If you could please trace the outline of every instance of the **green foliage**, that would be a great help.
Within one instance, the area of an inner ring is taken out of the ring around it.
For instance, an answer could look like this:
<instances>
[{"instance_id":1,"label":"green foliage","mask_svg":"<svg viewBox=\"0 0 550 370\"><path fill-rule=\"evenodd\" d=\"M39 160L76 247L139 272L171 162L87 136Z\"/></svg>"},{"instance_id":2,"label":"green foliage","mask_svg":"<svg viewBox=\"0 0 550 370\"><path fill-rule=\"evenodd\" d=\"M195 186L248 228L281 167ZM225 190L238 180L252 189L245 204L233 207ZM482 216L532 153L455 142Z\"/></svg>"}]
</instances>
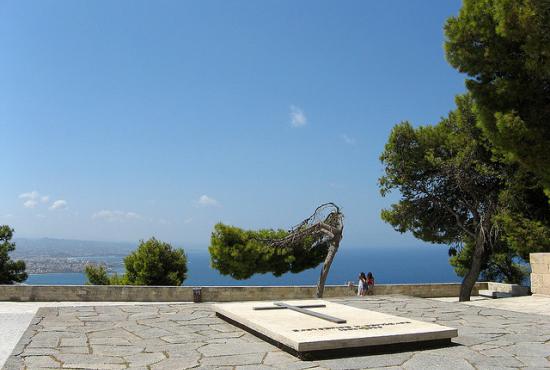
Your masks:
<instances>
[{"instance_id":1,"label":"green foliage","mask_svg":"<svg viewBox=\"0 0 550 370\"><path fill-rule=\"evenodd\" d=\"M526 259L531 251L550 251L550 207L536 177L494 151L494 147L480 128L472 99L468 96L458 96L457 109L436 125L414 128L407 122L395 125L381 158L385 166L385 174L380 180L380 187L383 195L395 189L401 193L401 200L382 212L382 218L400 232L411 232L415 237L428 242L452 245L457 253L450 260L459 275L464 276L469 270L472 263L474 245L482 222L487 225L486 230L492 234L494 241L486 244L482 264L482 275L486 278L507 281L520 282L525 273L518 262L520 257Z\"/></svg>"},{"instance_id":2,"label":"green foliage","mask_svg":"<svg viewBox=\"0 0 550 370\"><path fill-rule=\"evenodd\" d=\"M514 213L507 212L499 215L498 220L502 225L505 232L503 236L505 241L525 260L529 260L529 253L546 252L550 252L550 228L548 220L544 221L536 220L531 220Z\"/></svg>"},{"instance_id":3,"label":"green foliage","mask_svg":"<svg viewBox=\"0 0 550 370\"><path fill-rule=\"evenodd\" d=\"M186 278L187 268L187 259L183 249L173 249L171 245L167 243L159 241L154 237L145 242L141 241L136 251L133 252L124 259L126 270L126 277L129 284L134 285L163 285L177 286L181 285Z\"/></svg>"},{"instance_id":4,"label":"green foliage","mask_svg":"<svg viewBox=\"0 0 550 370\"><path fill-rule=\"evenodd\" d=\"M550 207L542 188L537 179L521 170L517 170L515 175L508 178L508 187L500 194L500 202L507 205L507 209L503 210L496 218L497 223L500 225L503 231L502 236L504 241L520 256L527 261L529 257L529 253L550 251Z\"/></svg>"},{"instance_id":5,"label":"green foliage","mask_svg":"<svg viewBox=\"0 0 550 370\"><path fill-rule=\"evenodd\" d=\"M312 249L313 239L306 240L302 243L291 248L276 248L269 246L266 241L285 237L288 233L283 230L262 229L257 231L245 230L236 227L217 223L214 228L209 249L212 267L217 269L222 275L229 275L236 279L246 279L257 273L271 273L275 276L279 276L289 271L295 273L318 266L326 257L328 250L328 245L319 245Z\"/></svg>"},{"instance_id":6,"label":"green foliage","mask_svg":"<svg viewBox=\"0 0 550 370\"><path fill-rule=\"evenodd\" d=\"M173 249L170 244L152 238L147 241L141 241L137 249L124 259L126 273L122 275L115 274L108 276L105 266L87 265L85 271L87 277L90 284L99 285L133 285L166 286L178 286L182 284L186 277L187 269L187 259L183 249Z\"/></svg>"},{"instance_id":7,"label":"green foliage","mask_svg":"<svg viewBox=\"0 0 550 370\"><path fill-rule=\"evenodd\" d=\"M541 0L464 0L459 15L448 19L446 26L446 55L451 65L470 77L466 82L470 95L457 97L457 109L436 125L414 128L405 121L393 129L381 158L387 173L379 180L382 195L397 189L403 197L382 213L382 218L401 232L411 231L416 237L429 242L451 244L456 254L450 259L457 272L472 284L470 270L477 273L480 263L483 277L518 283L526 273L518 262L520 257L526 259L530 252L550 251L550 126L550 2Z\"/></svg>"},{"instance_id":8,"label":"green foliage","mask_svg":"<svg viewBox=\"0 0 550 370\"><path fill-rule=\"evenodd\" d=\"M466 83L468 90L472 93L479 111L481 124L488 138L507 158L520 163L525 170L532 172L538 177L549 193L550 186L550 87L550 2L541 0L464 0L459 15L448 19L445 28L447 39L445 47L448 61L458 70L470 76Z\"/></svg>"},{"instance_id":9,"label":"green foliage","mask_svg":"<svg viewBox=\"0 0 550 370\"><path fill-rule=\"evenodd\" d=\"M120 275L116 273L115 273L109 276L109 285L140 285L138 284L132 284L129 282L126 274L122 274Z\"/></svg>"},{"instance_id":10,"label":"green foliage","mask_svg":"<svg viewBox=\"0 0 550 370\"><path fill-rule=\"evenodd\" d=\"M15 251L15 243L11 242L13 235L13 229L6 225L0 225L0 284L12 284L15 282L22 282L27 279L28 275L25 271L25 265L24 261L19 260L14 262L9 256L9 252Z\"/></svg>"},{"instance_id":11,"label":"green foliage","mask_svg":"<svg viewBox=\"0 0 550 370\"><path fill-rule=\"evenodd\" d=\"M115 273L116 274L109 275L106 270L104 265L89 264L85 266L85 274L88 280L87 284L94 285L140 285L138 284L131 284L128 279L126 274L119 275Z\"/></svg>"},{"instance_id":12,"label":"green foliage","mask_svg":"<svg viewBox=\"0 0 550 370\"><path fill-rule=\"evenodd\" d=\"M109 285L110 283L105 267L102 265L87 264L85 267L85 274L87 278L89 284L94 285Z\"/></svg>"},{"instance_id":13,"label":"green foliage","mask_svg":"<svg viewBox=\"0 0 550 370\"><path fill-rule=\"evenodd\" d=\"M528 272L524 264L521 263L521 260L513 249L502 243L494 252L483 260L482 269L479 281L493 281L514 284L521 284L527 276ZM450 263L454 268L458 276L465 276L470 267L472 257L473 247L473 243L467 243L464 247L459 250L452 248L451 251Z\"/></svg>"},{"instance_id":14,"label":"green foliage","mask_svg":"<svg viewBox=\"0 0 550 370\"><path fill-rule=\"evenodd\" d=\"M381 192L383 196L394 190L398 190L402 196L399 202L382 211L382 219L392 225L400 232L412 232L414 236L427 242L452 244L464 242L476 229L474 216L479 217L497 202L499 193L504 184L503 164L494 159L489 144L477 127L470 96L458 96L457 101L457 109L451 113L437 125L414 128L407 121L394 126L381 158L385 168L385 174L379 181Z\"/></svg>"}]
</instances>

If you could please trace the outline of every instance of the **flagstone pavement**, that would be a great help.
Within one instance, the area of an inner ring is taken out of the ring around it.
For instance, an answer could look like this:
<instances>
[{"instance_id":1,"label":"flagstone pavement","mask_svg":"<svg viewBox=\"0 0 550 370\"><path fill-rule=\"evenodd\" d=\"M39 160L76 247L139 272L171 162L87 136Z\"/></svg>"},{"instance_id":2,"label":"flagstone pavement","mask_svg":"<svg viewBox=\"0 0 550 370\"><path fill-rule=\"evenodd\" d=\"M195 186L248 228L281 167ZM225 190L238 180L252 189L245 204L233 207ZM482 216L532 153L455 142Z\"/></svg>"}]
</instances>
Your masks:
<instances>
[{"instance_id":1,"label":"flagstone pavement","mask_svg":"<svg viewBox=\"0 0 550 370\"><path fill-rule=\"evenodd\" d=\"M550 316L524 313L402 296L371 296L364 298L331 299L336 302L458 328L459 336L453 340L453 345L440 348L312 361L303 361L216 317L209 303L195 304L190 303L158 305L118 306L47 307L40 309L6 363L4 369L81 368L102 369L260 369L368 369L372 368L399 369L529 369L550 368Z\"/></svg>"}]
</instances>

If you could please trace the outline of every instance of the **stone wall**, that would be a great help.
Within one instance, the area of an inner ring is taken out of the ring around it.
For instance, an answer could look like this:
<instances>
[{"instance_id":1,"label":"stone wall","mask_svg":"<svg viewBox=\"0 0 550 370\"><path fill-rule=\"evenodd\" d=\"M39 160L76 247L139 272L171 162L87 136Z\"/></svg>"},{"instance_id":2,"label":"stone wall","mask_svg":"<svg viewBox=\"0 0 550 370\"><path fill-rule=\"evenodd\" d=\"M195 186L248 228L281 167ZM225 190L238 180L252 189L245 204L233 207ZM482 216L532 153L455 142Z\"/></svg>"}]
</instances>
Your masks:
<instances>
[{"instance_id":1,"label":"stone wall","mask_svg":"<svg viewBox=\"0 0 550 370\"><path fill-rule=\"evenodd\" d=\"M0 285L0 301L132 301L155 302L177 302L193 300L193 287L158 287L136 286L97 286L87 285L83 286L23 285ZM202 300L206 302L246 301L252 300L306 299L315 297L316 286L249 286L245 287L235 286L217 286L213 287L201 287ZM399 294L427 298L458 296L460 284L383 284L375 286L375 295ZM356 292L356 287L341 286L325 286L325 297L337 297L354 296ZM477 283L472 294L477 295L479 289L487 289L487 283Z\"/></svg>"},{"instance_id":2,"label":"stone wall","mask_svg":"<svg viewBox=\"0 0 550 370\"><path fill-rule=\"evenodd\" d=\"M519 296L524 296L529 295L529 287L516 284L499 283L493 282L488 282L488 290L493 292L504 293L509 294L514 297Z\"/></svg>"},{"instance_id":3,"label":"stone wall","mask_svg":"<svg viewBox=\"0 0 550 370\"><path fill-rule=\"evenodd\" d=\"M533 294L537 294L550 295L550 253L530 253L531 277L531 290Z\"/></svg>"}]
</instances>

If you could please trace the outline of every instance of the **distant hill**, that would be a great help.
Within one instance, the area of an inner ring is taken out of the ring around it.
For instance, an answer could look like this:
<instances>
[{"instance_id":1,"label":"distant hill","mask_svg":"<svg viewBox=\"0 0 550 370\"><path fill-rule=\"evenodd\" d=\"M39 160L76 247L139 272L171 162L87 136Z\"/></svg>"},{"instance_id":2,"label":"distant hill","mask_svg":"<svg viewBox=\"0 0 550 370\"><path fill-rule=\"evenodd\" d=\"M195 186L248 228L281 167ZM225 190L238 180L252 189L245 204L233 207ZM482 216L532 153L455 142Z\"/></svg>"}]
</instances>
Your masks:
<instances>
[{"instance_id":1,"label":"distant hill","mask_svg":"<svg viewBox=\"0 0 550 370\"><path fill-rule=\"evenodd\" d=\"M13 257L42 256L58 257L117 256L125 256L137 248L139 242L112 242L48 238L14 238L13 240L16 244L16 249L13 253ZM186 252L198 252L203 253L208 251L204 245L192 244L171 243L174 248L183 247Z\"/></svg>"},{"instance_id":2,"label":"distant hill","mask_svg":"<svg viewBox=\"0 0 550 370\"><path fill-rule=\"evenodd\" d=\"M13 240L16 244L16 249L13 254L14 257L31 256L53 256L57 257L88 256L126 255L137 247L137 243L123 242L111 242L91 241L63 239L45 238L29 239L31 238L17 238Z\"/></svg>"}]
</instances>

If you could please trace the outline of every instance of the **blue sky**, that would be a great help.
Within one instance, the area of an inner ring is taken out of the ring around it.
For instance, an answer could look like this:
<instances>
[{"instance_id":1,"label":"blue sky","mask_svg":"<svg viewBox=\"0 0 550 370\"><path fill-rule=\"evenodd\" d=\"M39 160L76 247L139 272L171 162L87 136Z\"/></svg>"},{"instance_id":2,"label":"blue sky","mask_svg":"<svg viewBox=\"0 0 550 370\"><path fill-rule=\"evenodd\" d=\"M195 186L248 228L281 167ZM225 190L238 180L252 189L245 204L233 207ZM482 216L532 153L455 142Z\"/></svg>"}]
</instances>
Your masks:
<instances>
[{"instance_id":1,"label":"blue sky","mask_svg":"<svg viewBox=\"0 0 550 370\"><path fill-rule=\"evenodd\" d=\"M409 236L401 235L380 220L380 210L397 197L382 199L376 186L383 169L378 159L393 125L405 119L417 124L435 123L453 108L455 95L464 91L464 78L444 61L442 26L446 18L458 12L460 1L185 1L40 1L4 1L0 3L0 124L1 141L0 222L14 226L17 237L50 237L122 241L133 241L152 236L186 245L207 245L213 225L220 221L248 228L269 227L288 228L309 215L318 204L332 200L341 206L346 214L344 244L350 247L384 247L422 244Z\"/></svg>"}]
</instances>

